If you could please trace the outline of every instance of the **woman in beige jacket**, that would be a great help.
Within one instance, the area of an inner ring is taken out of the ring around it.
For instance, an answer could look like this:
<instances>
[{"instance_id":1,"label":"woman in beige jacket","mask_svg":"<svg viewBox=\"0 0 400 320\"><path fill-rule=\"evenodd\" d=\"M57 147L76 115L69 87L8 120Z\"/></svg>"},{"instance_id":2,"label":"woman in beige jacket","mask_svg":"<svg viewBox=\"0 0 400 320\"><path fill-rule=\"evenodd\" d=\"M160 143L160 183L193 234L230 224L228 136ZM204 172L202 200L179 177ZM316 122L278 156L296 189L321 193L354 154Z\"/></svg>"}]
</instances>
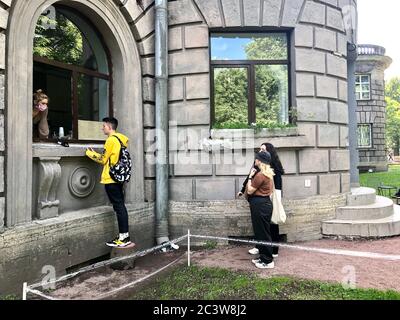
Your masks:
<instances>
[{"instance_id":1,"label":"woman in beige jacket","mask_svg":"<svg viewBox=\"0 0 400 320\"><path fill-rule=\"evenodd\" d=\"M47 120L48 114L48 106L49 100L48 95L44 94L42 90L37 90L33 96L34 100L33 115L33 122L35 130L34 131L34 137L38 137L41 139L48 139L49 133L49 128Z\"/></svg>"}]
</instances>

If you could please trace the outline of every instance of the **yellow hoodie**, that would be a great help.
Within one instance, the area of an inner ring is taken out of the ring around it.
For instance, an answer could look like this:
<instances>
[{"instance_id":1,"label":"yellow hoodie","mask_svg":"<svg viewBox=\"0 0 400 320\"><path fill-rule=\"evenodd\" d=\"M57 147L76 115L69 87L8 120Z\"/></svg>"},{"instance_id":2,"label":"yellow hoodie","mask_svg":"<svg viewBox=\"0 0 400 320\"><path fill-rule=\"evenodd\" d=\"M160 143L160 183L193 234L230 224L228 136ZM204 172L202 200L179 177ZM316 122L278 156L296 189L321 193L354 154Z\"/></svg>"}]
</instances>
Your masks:
<instances>
[{"instance_id":1,"label":"yellow hoodie","mask_svg":"<svg viewBox=\"0 0 400 320\"><path fill-rule=\"evenodd\" d=\"M119 138L125 147L127 147L129 139L124 135L120 133L115 133L108 137L106 141L104 146L104 150L102 154L88 150L86 151L86 155L91 159L98 163L104 165L101 177L101 184L111 184L116 183L110 176L109 172L110 168L109 159L112 167L118 162L120 153L121 146L119 141L115 136Z\"/></svg>"}]
</instances>

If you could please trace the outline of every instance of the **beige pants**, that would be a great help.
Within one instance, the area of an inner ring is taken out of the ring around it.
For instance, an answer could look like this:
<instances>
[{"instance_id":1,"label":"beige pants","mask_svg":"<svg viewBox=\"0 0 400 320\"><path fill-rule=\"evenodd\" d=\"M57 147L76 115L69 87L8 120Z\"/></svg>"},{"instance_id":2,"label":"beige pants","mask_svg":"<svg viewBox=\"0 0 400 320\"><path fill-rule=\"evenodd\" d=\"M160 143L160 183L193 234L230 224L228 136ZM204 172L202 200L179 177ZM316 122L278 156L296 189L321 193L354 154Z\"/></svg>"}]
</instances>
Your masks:
<instances>
[{"instance_id":1,"label":"beige pants","mask_svg":"<svg viewBox=\"0 0 400 320\"><path fill-rule=\"evenodd\" d=\"M40 136L38 137L41 139L48 139L49 133L49 128L47 120L48 113L48 109L44 110L46 111L40 112L33 118L33 123L37 129L38 130L34 130L34 137Z\"/></svg>"}]
</instances>

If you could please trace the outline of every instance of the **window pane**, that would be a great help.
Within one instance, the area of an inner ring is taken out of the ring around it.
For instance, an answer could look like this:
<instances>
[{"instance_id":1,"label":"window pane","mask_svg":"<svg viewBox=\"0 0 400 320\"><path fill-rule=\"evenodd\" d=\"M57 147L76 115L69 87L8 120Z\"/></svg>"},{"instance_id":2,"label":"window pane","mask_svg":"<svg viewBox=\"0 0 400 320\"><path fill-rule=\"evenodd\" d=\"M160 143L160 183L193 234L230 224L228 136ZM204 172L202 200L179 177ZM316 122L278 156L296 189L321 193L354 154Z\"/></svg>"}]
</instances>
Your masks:
<instances>
[{"instance_id":1,"label":"window pane","mask_svg":"<svg viewBox=\"0 0 400 320\"><path fill-rule=\"evenodd\" d=\"M288 123L289 121L288 111L289 107L288 86L288 67L285 65L255 65L256 83L255 82L256 97L256 120L257 124L266 125L281 123Z\"/></svg>"},{"instance_id":2,"label":"window pane","mask_svg":"<svg viewBox=\"0 0 400 320\"><path fill-rule=\"evenodd\" d=\"M80 74L78 80L78 108L79 112L78 121L78 132L80 140L92 140L103 139L105 135L101 132L102 124L102 119L109 116L109 82L99 78Z\"/></svg>"},{"instance_id":3,"label":"window pane","mask_svg":"<svg viewBox=\"0 0 400 320\"><path fill-rule=\"evenodd\" d=\"M285 60L288 58L287 45L287 35L283 33L259 34L253 34L249 33L245 34L234 34L225 33L221 34L211 34L211 52L212 60Z\"/></svg>"},{"instance_id":4,"label":"window pane","mask_svg":"<svg viewBox=\"0 0 400 320\"><path fill-rule=\"evenodd\" d=\"M370 98L370 94L367 92L363 92L362 95L362 99L369 100Z\"/></svg>"},{"instance_id":5,"label":"window pane","mask_svg":"<svg viewBox=\"0 0 400 320\"><path fill-rule=\"evenodd\" d=\"M48 65L34 62L33 75L34 92L39 89L42 89L49 97L48 113L49 139L59 134L59 128L63 126L65 135L72 134L72 111L71 107L72 103L71 94L71 72L63 69L58 68ZM36 130L34 127L34 134Z\"/></svg>"},{"instance_id":6,"label":"window pane","mask_svg":"<svg viewBox=\"0 0 400 320\"><path fill-rule=\"evenodd\" d=\"M371 139L371 125L366 124L368 125L361 124L363 125L358 125L358 146L361 147L370 147L372 146Z\"/></svg>"},{"instance_id":7,"label":"window pane","mask_svg":"<svg viewBox=\"0 0 400 320\"><path fill-rule=\"evenodd\" d=\"M363 84L362 87L362 91L366 91L369 92L370 88L369 84Z\"/></svg>"},{"instance_id":8,"label":"window pane","mask_svg":"<svg viewBox=\"0 0 400 320\"><path fill-rule=\"evenodd\" d=\"M364 83L369 83L369 76L361 76L361 81Z\"/></svg>"},{"instance_id":9,"label":"window pane","mask_svg":"<svg viewBox=\"0 0 400 320\"><path fill-rule=\"evenodd\" d=\"M108 62L106 53L96 30L84 19L78 14L72 10L55 7L50 7L44 11L38 20L35 31L33 55L69 64L76 65L108 74Z\"/></svg>"},{"instance_id":10,"label":"window pane","mask_svg":"<svg viewBox=\"0 0 400 320\"><path fill-rule=\"evenodd\" d=\"M214 127L222 127L229 128L227 127L248 126L248 77L247 68L214 68L214 104L215 116Z\"/></svg>"},{"instance_id":11,"label":"window pane","mask_svg":"<svg viewBox=\"0 0 400 320\"><path fill-rule=\"evenodd\" d=\"M79 116L79 120L101 121L101 120L109 115L109 92L108 88L109 82L105 80L86 75L80 74L78 80L78 94Z\"/></svg>"}]
</instances>

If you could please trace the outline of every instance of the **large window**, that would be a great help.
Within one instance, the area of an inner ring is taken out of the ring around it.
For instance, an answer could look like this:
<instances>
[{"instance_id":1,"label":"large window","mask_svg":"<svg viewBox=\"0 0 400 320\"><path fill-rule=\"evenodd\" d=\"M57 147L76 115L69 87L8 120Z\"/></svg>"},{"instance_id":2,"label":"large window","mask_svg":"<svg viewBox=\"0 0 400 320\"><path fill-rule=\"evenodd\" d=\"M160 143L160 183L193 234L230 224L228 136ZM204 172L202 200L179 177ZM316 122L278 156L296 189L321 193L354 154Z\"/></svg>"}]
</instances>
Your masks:
<instances>
[{"instance_id":1,"label":"large window","mask_svg":"<svg viewBox=\"0 0 400 320\"><path fill-rule=\"evenodd\" d=\"M36 27L34 41L34 59L33 86L34 91L41 89L50 97L48 120L50 132L49 138L56 138L62 126L66 135L73 140L103 140L104 136L101 132L101 123L103 118L112 115L110 59L100 35L91 23L77 12L61 6L56 6L46 10L40 17Z\"/></svg>"},{"instance_id":2,"label":"large window","mask_svg":"<svg viewBox=\"0 0 400 320\"><path fill-rule=\"evenodd\" d=\"M359 124L358 127L358 147L361 148L372 148L372 125L370 124Z\"/></svg>"},{"instance_id":3,"label":"large window","mask_svg":"<svg viewBox=\"0 0 400 320\"><path fill-rule=\"evenodd\" d=\"M356 99L359 100L369 100L371 99L370 86L370 75L356 75Z\"/></svg>"},{"instance_id":4,"label":"large window","mask_svg":"<svg viewBox=\"0 0 400 320\"><path fill-rule=\"evenodd\" d=\"M290 66L288 37L287 33L212 33L211 38L211 74L213 103L212 114L212 123L214 128L236 128L245 127L254 123L258 126L272 126L278 124L286 124L290 122L289 111L289 72Z\"/></svg>"}]
</instances>

